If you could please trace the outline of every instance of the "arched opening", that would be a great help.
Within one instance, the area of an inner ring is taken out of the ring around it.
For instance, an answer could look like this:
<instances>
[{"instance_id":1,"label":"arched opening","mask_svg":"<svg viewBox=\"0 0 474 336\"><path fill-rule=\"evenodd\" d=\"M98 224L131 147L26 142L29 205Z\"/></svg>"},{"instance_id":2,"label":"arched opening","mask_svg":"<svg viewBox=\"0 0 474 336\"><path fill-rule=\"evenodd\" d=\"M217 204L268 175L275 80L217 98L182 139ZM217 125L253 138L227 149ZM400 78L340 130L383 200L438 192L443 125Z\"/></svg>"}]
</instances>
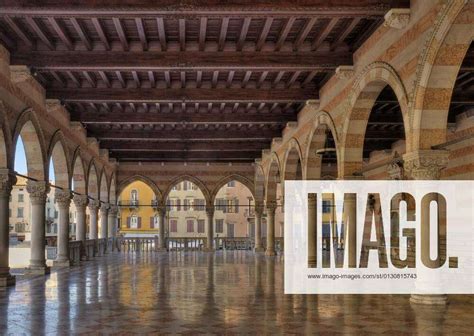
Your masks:
<instances>
[{"instance_id":1,"label":"arched opening","mask_svg":"<svg viewBox=\"0 0 474 336\"><path fill-rule=\"evenodd\" d=\"M122 187L120 193L118 200L119 210L119 221L120 233L125 237L150 237L161 234L159 231L159 218L157 197L153 189L146 183L140 180L134 180Z\"/></svg>"},{"instance_id":2,"label":"arched opening","mask_svg":"<svg viewBox=\"0 0 474 336\"><path fill-rule=\"evenodd\" d=\"M295 143L289 150L286 158L285 167L285 177L284 175L285 180L302 180L303 176L301 159L300 154L297 148Z\"/></svg>"},{"instance_id":3,"label":"arched opening","mask_svg":"<svg viewBox=\"0 0 474 336\"><path fill-rule=\"evenodd\" d=\"M399 160L406 151L405 130L401 108L396 95L390 85L385 85L376 99L370 111L367 122L364 138L362 153L363 165L361 171L366 179L378 180L383 179L390 179L391 177L387 171L386 166L392 162ZM401 175L393 178L402 179Z\"/></svg>"},{"instance_id":4,"label":"arched opening","mask_svg":"<svg viewBox=\"0 0 474 336\"><path fill-rule=\"evenodd\" d=\"M218 190L214 198L214 221L215 223L214 234L217 239L217 248L224 248L224 244L218 238L228 238L231 240L242 238L253 238L255 233L255 200L250 188L243 183L233 179L229 179ZM229 244L229 248L245 248L245 246L237 246Z\"/></svg>"},{"instance_id":5,"label":"arched opening","mask_svg":"<svg viewBox=\"0 0 474 336\"><path fill-rule=\"evenodd\" d=\"M272 160L268 174L265 192L266 190L265 202L266 210L262 220L261 234L262 238L268 242L268 236L270 233L269 213L271 209L275 209L274 216L274 234L275 238L282 238L284 233L283 210L283 201L281 183L281 171L280 164L275 154ZM278 241L277 240L276 249L279 250Z\"/></svg>"},{"instance_id":6,"label":"arched opening","mask_svg":"<svg viewBox=\"0 0 474 336\"><path fill-rule=\"evenodd\" d=\"M173 238L202 238L206 237L206 223L207 219L206 212L207 201L208 199L197 182L186 179L179 179L172 184L165 197L167 213L167 225L168 237Z\"/></svg>"}]
</instances>

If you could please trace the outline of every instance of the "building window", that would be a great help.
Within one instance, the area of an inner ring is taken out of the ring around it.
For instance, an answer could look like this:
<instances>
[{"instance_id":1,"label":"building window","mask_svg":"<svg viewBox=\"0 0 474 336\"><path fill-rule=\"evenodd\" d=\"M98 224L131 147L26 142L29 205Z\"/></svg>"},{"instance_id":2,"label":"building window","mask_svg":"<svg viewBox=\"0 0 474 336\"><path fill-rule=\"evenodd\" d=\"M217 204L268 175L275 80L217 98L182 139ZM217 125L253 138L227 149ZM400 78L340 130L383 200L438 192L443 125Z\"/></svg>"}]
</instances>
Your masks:
<instances>
[{"instance_id":1,"label":"building window","mask_svg":"<svg viewBox=\"0 0 474 336\"><path fill-rule=\"evenodd\" d=\"M176 199L176 211L180 211L181 209L181 201L180 199Z\"/></svg>"},{"instance_id":2,"label":"building window","mask_svg":"<svg viewBox=\"0 0 474 336\"><path fill-rule=\"evenodd\" d=\"M205 200L203 199L195 199L193 203L193 207L195 211L201 211L205 210Z\"/></svg>"},{"instance_id":3,"label":"building window","mask_svg":"<svg viewBox=\"0 0 474 336\"><path fill-rule=\"evenodd\" d=\"M190 219L188 219L187 222L187 232L190 233L194 232L194 220Z\"/></svg>"},{"instance_id":4,"label":"building window","mask_svg":"<svg viewBox=\"0 0 474 336\"><path fill-rule=\"evenodd\" d=\"M58 217L58 211L55 210L54 213L54 218L57 219Z\"/></svg>"},{"instance_id":5,"label":"building window","mask_svg":"<svg viewBox=\"0 0 474 336\"><path fill-rule=\"evenodd\" d=\"M325 213L330 213L331 211L331 201L325 200L323 200L322 203L322 212Z\"/></svg>"},{"instance_id":6,"label":"building window","mask_svg":"<svg viewBox=\"0 0 474 336\"><path fill-rule=\"evenodd\" d=\"M198 233L204 233L205 231L205 221L203 219L199 219L198 222Z\"/></svg>"},{"instance_id":7,"label":"building window","mask_svg":"<svg viewBox=\"0 0 474 336\"><path fill-rule=\"evenodd\" d=\"M230 181L227 183L227 187L235 187L235 181Z\"/></svg>"},{"instance_id":8,"label":"building window","mask_svg":"<svg viewBox=\"0 0 474 336\"><path fill-rule=\"evenodd\" d=\"M134 189L132 191L131 189L130 197L131 201L131 205L137 205L138 203L138 190Z\"/></svg>"},{"instance_id":9,"label":"building window","mask_svg":"<svg viewBox=\"0 0 474 336\"><path fill-rule=\"evenodd\" d=\"M139 229L141 226L141 218L137 216L134 216L130 217L130 228L135 229Z\"/></svg>"},{"instance_id":10,"label":"building window","mask_svg":"<svg viewBox=\"0 0 474 336\"><path fill-rule=\"evenodd\" d=\"M17 210L17 217L19 218L23 218L24 216L24 208L22 207L18 207Z\"/></svg>"},{"instance_id":11,"label":"building window","mask_svg":"<svg viewBox=\"0 0 474 336\"><path fill-rule=\"evenodd\" d=\"M24 203L24 194L20 193L18 195L18 202L22 203L23 201Z\"/></svg>"},{"instance_id":12,"label":"building window","mask_svg":"<svg viewBox=\"0 0 474 336\"><path fill-rule=\"evenodd\" d=\"M178 227L177 223L177 220L173 219L171 220L170 221L170 232L175 233L177 233L178 230L177 225Z\"/></svg>"},{"instance_id":13,"label":"building window","mask_svg":"<svg viewBox=\"0 0 474 336\"><path fill-rule=\"evenodd\" d=\"M184 199L183 210L186 211L190 209L190 205L191 203L189 199Z\"/></svg>"},{"instance_id":14,"label":"building window","mask_svg":"<svg viewBox=\"0 0 474 336\"><path fill-rule=\"evenodd\" d=\"M216 222L216 233L223 233L223 228L224 220L222 219L217 219Z\"/></svg>"}]
</instances>

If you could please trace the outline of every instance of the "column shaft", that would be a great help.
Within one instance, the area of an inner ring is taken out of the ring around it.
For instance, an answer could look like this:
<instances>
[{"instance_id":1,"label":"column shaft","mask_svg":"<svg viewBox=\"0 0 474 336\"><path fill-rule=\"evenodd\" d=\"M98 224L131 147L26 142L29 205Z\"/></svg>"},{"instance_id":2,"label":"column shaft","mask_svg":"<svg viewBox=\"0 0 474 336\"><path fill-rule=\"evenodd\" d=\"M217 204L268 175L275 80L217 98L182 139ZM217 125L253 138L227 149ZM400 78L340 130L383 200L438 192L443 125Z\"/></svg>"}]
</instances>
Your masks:
<instances>
[{"instance_id":1,"label":"column shaft","mask_svg":"<svg viewBox=\"0 0 474 336\"><path fill-rule=\"evenodd\" d=\"M275 244L275 218L276 204L272 203L268 204L267 205L267 244L265 254L267 256L274 256L276 255Z\"/></svg>"},{"instance_id":2,"label":"column shaft","mask_svg":"<svg viewBox=\"0 0 474 336\"><path fill-rule=\"evenodd\" d=\"M163 207L159 209L159 243L158 250L162 251L166 251L166 235L165 231L166 211L166 207Z\"/></svg>"},{"instance_id":3,"label":"column shaft","mask_svg":"<svg viewBox=\"0 0 474 336\"><path fill-rule=\"evenodd\" d=\"M16 182L16 177L7 169L1 169L0 172L0 287L10 286L15 284L15 277L10 274L9 261L9 198L11 194L12 187Z\"/></svg>"},{"instance_id":4,"label":"column shaft","mask_svg":"<svg viewBox=\"0 0 474 336\"><path fill-rule=\"evenodd\" d=\"M214 214L214 206L210 206L206 208L207 222L206 221L207 226L206 230L207 234L207 238L205 251L212 252L214 251L214 245L213 241L214 237L214 222L213 218Z\"/></svg>"},{"instance_id":5,"label":"column shaft","mask_svg":"<svg viewBox=\"0 0 474 336\"><path fill-rule=\"evenodd\" d=\"M261 228L262 223L263 207L261 206L256 206L255 209L255 242L254 251L257 252L263 252L264 250L262 245Z\"/></svg>"},{"instance_id":6,"label":"column shaft","mask_svg":"<svg viewBox=\"0 0 474 336\"><path fill-rule=\"evenodd\" d=\"M45 208L47 195L50 189L48 183L41 181L35 181L29 180L27 183L27 191L30 195L31 209L31 256L29 269L30 273L45 274L49 273L49 268L46 264L45 251Z\"/></svg>"},{"instance_id":7,"label":"column shaft","mask_svg":"<svg viewBox=\"0 0 474 336\"><path fill-rule=\"evenodd\" d=\"M90 220L90 224L89 239L97 239L98 237L98 205L99 207L98 201L91 201L89 204Z\"/></svg>"},{"instance_id":8,"label":"column shaft","mask_svg":"<svg viewBox=\"0 0 474 336\"><path fill-rule=\"evenodd\" d=\"M76 195L73 199L75 205L76 211L76 240L82 241L84 243L86 239L86 207L88 203L88 199L87 196L80 195Z\"/></svg>"},{"instance_id":9,"label":"column shaft","mask_svg":"<svg viewBox=\"0 0 474 336\"><path fill-rule=\"evenodd\" d=\"M71 197L71 194L69 190L61 190L57 189L55 193L55 201L58 207L59 212L58 225L57 248L57 256L54 262L54 266L70 266L69 253L69 209Z\"/></svg>"},{"instance_id":10,"label":"column shaft","mask_svg":"<svg viewBox=\"0 0 474 336\"><path fill-rule=\"evenodd\" d=\"M308 267L316 267L317 261L317 223L316 216L317 212L316 209L317 201L316 194L309 194L308 197Z\"/></svg>"}]
</instances>

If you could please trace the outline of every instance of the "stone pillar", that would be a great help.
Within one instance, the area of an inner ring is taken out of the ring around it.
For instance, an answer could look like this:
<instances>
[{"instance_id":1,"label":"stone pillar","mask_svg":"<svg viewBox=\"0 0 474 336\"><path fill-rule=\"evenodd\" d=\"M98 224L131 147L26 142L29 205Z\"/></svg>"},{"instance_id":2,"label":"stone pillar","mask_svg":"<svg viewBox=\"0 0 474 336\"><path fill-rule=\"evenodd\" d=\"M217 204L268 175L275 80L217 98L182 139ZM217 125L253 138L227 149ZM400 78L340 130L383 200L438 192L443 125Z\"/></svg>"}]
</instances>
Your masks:
<instances>
[{"instance_id":1,"label":"stone pillar","mask_svg":"<svg viewBox=\"0 0 474 336\"><path fill-rule=\"evenodd\" d=\"M264 252L264 249L262 245L261 229L263 212L263 206L261 205L255 205L255 242L254 251L257 252Z\"/></svg>"},{"instance_id":2,"label":"stone pillar","mask_svg":"<svg viewBox=\"0 0 474 336\"><path fill-rule=\"evenodd\" d=\"M90 239L97 239L98 237L98 216L99 202L95 200L89 202L90 222L89 240Z\"/></svg>"},{"instance_id":3,"label":"stone pillar","mask_svg":"<svg viewBox=\"0 0 474 336\"><path fill-rule=\"evenodd\" d=\"M0 169L0 288L16 284L15 283L15 277L10 274L9 261L9 200L11 193L12 187L16 182L16 176L10 173L9 169Z\"/></svg>"},{"instance_id":4,"label":"stone pillar","mask_svg":"<svg viewBox=\"0 0 474 336\"><path fill-rule=\"evenodd\" d=\"M69 253L69 210L71 199L71 194L70 190L64 190L56 189L55 194L55 201L58 207L59 212L58 223L57 248L57 256L53 263L54 266L58 266L62 267L66 266L70 266Z\"/></svg>"},{"instance_id":5,"label":"stone pillar","mask_svg":"<svg viewBox=\"0 0 474 336\"><path fill-rule=\"evenodd\" d=\"M316 194L312 193L308 195L308 267L316 267L317 261L317 240L316 236L317 232L317 223L316 218L317 210L316 212L317 199Z\"/></svg>"},{"instance_id":6,"label":"stone pillar","mask_svg":"<svg viewBox=\"0 0 474 336\"><path fill-rule=\"evenodd\" d=\"M167 250L166 245L166 234L165 230L166 212L166 206L161 206L158 208L159 220L159 242L158 251L165 251Z\"/></svg>"},{"instance_id":7,"label":"stone pillar","mask_svg":"<svg viewBox=\"0 0 474 336\"><path fill-rule=\"evenodd\" d=\"M29 194L31 205L31 256L29 268L29 273L40 274L49 274L50 270L46 264L45 251L45 210L47 195L50 189L48 183L44 181L38 181L28 180L26 189Z\"/></svg>"},{"instance_id":8,"label":"stone pillar","mask_svg":"<svg viewBox=\"0 0 474 336\"><path fill-rule=\"evenodd\" d=\"M269 202L266 204L267 222L267 238L266 236L267 241L265 255L268 256L274 256L276 255L275 244L275 220L276 202Z\"/></svg>"},{"instance_id":9,"label":"stone pillar","mask_svg":"<svg viewBox=\"0 0 474 336\"><path fill-rule=\"evenodd\" d=\"M76 240L81 241L84 243L86 239L86 207L88 204L88 197L84 195L74 195L73 200L76 210Z\"/></svg>"},{"instance_id":10,"label":"stone pillar","mask_svg":"<svg viewBox=\"0 0 474 336\"><path fill-rule=\"evenodd\" d=\"M214 236L214 206L207 206L206 208L207 222L206 221L207 226L206 230L207 234L207 238L205 251L209 252L213 252L214 250L214 246L213 242Z\"/></svg>"},{"instance_id":11,"label":"stone pillar","mask_svg":"<svg viewBox=\"0 0 474 336\"><path fill-rule=\"evenodd\" d=\"M99 238L108 239L108 211L110 207L110 205L106 203L102 203L100 207L100 221L101 225L100 230L100 234ZM104 245L104 253L106 253L107 249L107 242L105 242Z\"/></svg>"},{"instance_id":12,"label":"stone pillar","mask_svg":"<svg viewBox=\"0 0 474 336\"><path fill-rule=\"evenodd\" d=\"M448 164L449 151L443 150L421 150L408 153L403 156L404 162L404 168L408 176L415 180L439 180L441 172ZM437 295L432 295L412 294L410 300L413 303L418 304L445 305L447 302L447 295L443 294ZM416 287L419 289L428 288L432 286L436 286L436 279L429 276L424 276L418 272L417 273ZM429 223L421 223L421 225L429 225Z\"/></svg>"},{"instance_id":13,"label":"stone pillar","mask_svg":"<svg viewBox=\"0 0 474 336\"><path fill-rule=\"evenodd\" d=\"M116 245L116 240L115 240L117 232L117 219L118 207L114 205L111 205L108 211L108 236L113 238L112 245L112 251L113 251Z\"/></svg>"}]
</instances>

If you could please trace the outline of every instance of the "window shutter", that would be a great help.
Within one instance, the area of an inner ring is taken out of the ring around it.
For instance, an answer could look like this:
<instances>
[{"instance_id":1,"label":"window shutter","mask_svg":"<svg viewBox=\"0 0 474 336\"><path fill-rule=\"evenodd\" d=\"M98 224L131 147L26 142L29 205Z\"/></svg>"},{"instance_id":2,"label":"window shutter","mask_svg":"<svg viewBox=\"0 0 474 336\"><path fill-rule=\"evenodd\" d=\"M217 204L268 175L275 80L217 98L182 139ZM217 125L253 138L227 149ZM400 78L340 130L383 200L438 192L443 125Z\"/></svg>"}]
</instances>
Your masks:
<instances>
[{"instance_id":1,"label":"window shutter","mask_svg":"<svg viewBox=\"0 0 474 336\"><path fill-rule=\"evenodd\" d=\"M127 217L127 228L130 228L131 226L131 218L129 217Z\"/></svg>"},{"instance_id":2,"label":"window shutter","mask_svg":"<svg viewBox=\"0 0 474 336\"><path fill-rule=\"evenodd\" d=\"M154 228L154 217L150 217L150 228Z\"/></svg>"},{"instance_id":3,"label":"window shutter","mask_svg":"<svg viewBox=\"0 0 474 336\"><path fill-rule=\"evenodd\" d=\"M137 227L139 230L141 227L141 217L138 217L137 220L138 220Z\"/></svg>"},{"instance_id":4,"label":"window shutter","mask_svg":"<svg viewBox=\"0 0 474 336\"><path fill-rule=\"evenodd\" d=\"M239 200L237 199L235 199L235 213L239 213Z\"/></svg>"},{"instance_id":5,"label":"window shutter","mask_svg":"<svg viewBox=\"0 0 474 336\"><path fill-rule=\"evenodd\" d=\"M181 205L180 199L177 199L176 202L177 211L180 211L181 209L180 205Z\"/></svg>"}]
</instances>

